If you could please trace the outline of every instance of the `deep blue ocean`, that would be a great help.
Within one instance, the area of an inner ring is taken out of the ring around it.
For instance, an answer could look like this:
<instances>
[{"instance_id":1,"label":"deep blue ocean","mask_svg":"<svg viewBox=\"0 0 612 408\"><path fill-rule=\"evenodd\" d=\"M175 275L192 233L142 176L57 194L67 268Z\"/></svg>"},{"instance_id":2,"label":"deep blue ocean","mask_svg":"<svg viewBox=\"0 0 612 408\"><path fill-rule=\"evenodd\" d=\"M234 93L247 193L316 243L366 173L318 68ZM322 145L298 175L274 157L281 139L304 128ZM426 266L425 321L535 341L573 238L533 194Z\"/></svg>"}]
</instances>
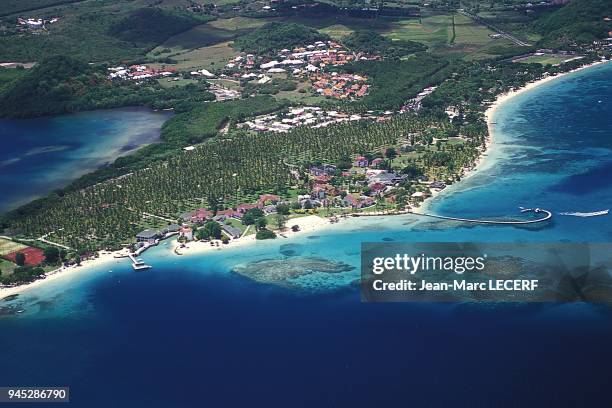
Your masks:
<instances>
[{"instance_id":1,"label":"deep blue ocean","mask_svg":"<svg viewBox=\"0 0 612 408\"><path fill-rule=\"evenodd\" d=\"M0 385L38 385L71 386L71 407L357 407L423 406L428 407L603 407L612 405L609 375L612 364L612 307L588 304L361 303L358 288L353 283L358 277L360 242L390 241L500 241L505 242L610 241L612 216L584 218L558 215L559 212L586 212L612 208L612 62L543 85L510 100L495 113L495 144L479 173L448 189L431 204L430 210L443 215L481 216L516 215L518 206L536 206L553 210L554 220L544 228L464 226L410 216L348 220L311 234L238 248L179 257L172 254L169 242L142 255L154 267L146 272L133 272L126 261L114 261L27 291L15 299L0 301ZM318 272L276 283L258 282L231 270L266 265L290 267L309 255L354 266L354 270L333 274Z\"/></svg>"},{"instance_id":2,"label":"deep blue ocean","mask_svg":"<svg viewBox=\"0 0 612 408\"><path fill-rule=\"evenodd\" d=\"M126 154L141 146L159 140L160 126L169 118L170 112L155 112L142 108L123 108L110 110L88 112L23 120L0 119L0 189L3 193L0 197L0 212L13 208L65 185L80 176L112 161L119 156Z\"/></svg>"}]
</instances>

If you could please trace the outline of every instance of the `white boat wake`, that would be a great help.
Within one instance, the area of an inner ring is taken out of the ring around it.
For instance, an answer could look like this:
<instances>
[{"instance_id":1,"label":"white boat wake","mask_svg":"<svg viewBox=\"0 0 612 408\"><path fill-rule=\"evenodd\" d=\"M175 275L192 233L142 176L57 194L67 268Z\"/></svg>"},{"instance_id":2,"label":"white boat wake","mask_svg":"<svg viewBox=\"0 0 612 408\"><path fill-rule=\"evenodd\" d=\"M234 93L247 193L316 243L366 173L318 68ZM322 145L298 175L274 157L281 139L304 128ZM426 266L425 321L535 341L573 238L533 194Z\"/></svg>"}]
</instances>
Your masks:
<instances>
[{"instance_id":1,"label":"white boat wake","mask_svg":"<svg viewBox=\"0 0 612 408\"><path fill-rule=\"evenodd\" d=\"M609 211L609 209L593 212L562 212L558 214L561 215L568 216L585 217L591 217L595 216L608 215Z\"/></svg>"}]
</instances>

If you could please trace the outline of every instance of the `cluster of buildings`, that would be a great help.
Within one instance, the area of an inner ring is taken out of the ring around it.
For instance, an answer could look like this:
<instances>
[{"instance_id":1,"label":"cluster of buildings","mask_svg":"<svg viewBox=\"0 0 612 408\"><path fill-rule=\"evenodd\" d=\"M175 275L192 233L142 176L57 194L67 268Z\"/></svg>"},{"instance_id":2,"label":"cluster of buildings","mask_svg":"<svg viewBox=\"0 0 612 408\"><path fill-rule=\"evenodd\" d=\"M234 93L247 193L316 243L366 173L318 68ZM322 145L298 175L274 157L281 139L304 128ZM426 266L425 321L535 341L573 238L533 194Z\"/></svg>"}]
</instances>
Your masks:
<instances>
[{"instance_id":1,"label":"cluster of buildings","mask_svg":"<svg viewBox=\"0 0 612 408\"><path fill-rule=\"evenodd\" d=\"M55 17L50 19L36 18L30 18L26 19L20 18L17 19L17 25L24 27L31 29L45 29L47 24L51 24L55 23L60 20L58 17Z\"/></svg>"},{"instance_id":2,"label":"cluster of buildings","mask_svg":"<svg viewBox=\"0 0 612 408\"><path fill-rule=\"evenodd\" d=\"M283 49L273 58L263 58L254 54L238 55L230 60L225 66L226 73L236 78L248 79L257 73L289 73L293 75L306 75L321 70L327 66L334 66L343 65L352 61L359 60L379 59L381 57L362 54L356 54L350 52L337 42L331 41L318 41L312 44L292 49Z\"/></svg>"},{"instance_id":3,"label":"cluster of buildings","mask_svg":"<svg viewBox=\"0 0 612 408\"><path fill-rule=\"evenodd\" d=\"M173 76L177 74L176 70L173 68L164 68L162 71L145 65L132 65L127 67L121 66L107 68L109 72L108 77L109 79L132 80L136 81L153 78L166 77Z\"/></svg>"},{"instance_id":4,"label":"cluster of buildings","mask_svg":"<svg viewBox=\"0 0 612 408\"><path fill-rule=\"evenodd\" d=\"M367 94L369 86L366 82L368 78L354 74L332 72L330 73L316 73L310 76L310 80L317 93L327 97L331 97L337 99L350 99L361 98Z\"/></svg>"},{"instance_id":5,"label":"cluster of buildings","mask_svg":"<svg viewBox=\"0 0 612 408\"><path fill-rule=\"evenodd\" d=\"M429 95L434 92L437 87L433 86L424 89L415 97L411 99L400 109L400 113L403 113L409 111L417 112L421 109L422 105L422 100Z\"/></svg>"},{"instance_id":6,"label":"cluster of buildings","mask_svg":"<svg viewBox=\"0 0 612 408\"><path fill-rule=\"evenodd\" d=\"M391 114L387 115L377 115L372 112L361 114L350 114L342 112L330 110L325 110L319 107L307 106L305 107L292 107L286 112L279 114L270 114L258 116L237 125L238 127L247 128L250 130L260 132L266 131L279 132L287 132L296 127L301 126L309 126L315 128L328 126L335 123L364 120L379 120L383 119Z\"/></svg>"},{"instance_id":7,"label":"cluster of buildings","mask_svg":"<svg viewBox=\"0 0 612 408\"><path fill-rule=\"evenodd\" d=\"M308 195L298 196L298 199L303 209L306 205L310 208L335 205L354 209L362 209L374 205L379 198L387 202L396 203L397 188L405 183L407 176L390 170L377 168L382 162L383 158L375 158L371 160L360 155L353 162L354 169L350 171L338 171L335 166L327 164L319 166L314 166L309 169L309 182L311 187ZM440 191L446 187L446 183L439 181L430 181L423 175L418 181L420 191L413 192L408 199L418 202L432 195L432 191ZM333 178L339 176L346 179L359 174L363 175L359 179L348 182L349 188L339 188L332 184Z\"/></svg>"},{"instance_id":8,"label":"cluster of buildings","mask_svg":"<svg viewBox=\"0 0 612 408\"><path fill-rule=\"evenodd\" d=\"M219 77L230 77L243 81L255 81L261 85L271 81L273 74L283 74L294 77L300 77L310 80L318 93L322 95L338 99L357 98L364 96L368 91L369 85L365 84L366 78L358 75L331 73L322 73L325 67L343 65L352 61L380 59L380 56L352 53L335 41L318 41L312 44L292 49L283 49L273 57L264 57L251 54L241 54L229 60ZM212 73L195 71L191 75L211 77Z\"/></svg>"},{"instance_id":9,"label":"cluster of buildings","mask_svg":"<svg viewBox=\"0 0 612 408\"><path fill-rule=\"evenodd\" d=\"M207 90L215 95L217 101L223 101L227 100L238 99L241 97L241 93L239 91L225 88L219 86L215 84L211 84Z\"/></svg>"}]
</instances>

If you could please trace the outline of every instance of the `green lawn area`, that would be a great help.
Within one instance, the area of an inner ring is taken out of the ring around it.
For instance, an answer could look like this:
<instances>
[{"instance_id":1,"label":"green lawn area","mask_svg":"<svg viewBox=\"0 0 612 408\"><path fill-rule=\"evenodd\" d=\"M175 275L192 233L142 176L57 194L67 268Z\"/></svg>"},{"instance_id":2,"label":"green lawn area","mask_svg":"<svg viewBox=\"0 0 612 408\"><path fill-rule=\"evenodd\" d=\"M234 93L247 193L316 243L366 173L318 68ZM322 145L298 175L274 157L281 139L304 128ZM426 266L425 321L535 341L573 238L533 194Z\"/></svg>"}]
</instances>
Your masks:
<instances>
[{"instance_id":1,"label":"green lawn area","mask_svg":"<svg viewBox=\"0 0 612 408\"><path fill-rule=\"evenodd\" d=\"M179 87L184 86L190 84L197 84L199 80L193 79L186 79L179 77L175 77L177 78L161 78L156 81L163 87L166 88Z\"/></svg>"},{"instance_id":2,"label":"green lawn area","mask_svg":"<svg viewBox=\"0 0 612 408\"><path fill-rule=\"evenodd\" d=\"M305 82L298 82L297 89L292 91L279 91L278 94L274 95L277 99L284 99L294 103L306 105L317 105L326 100L324 97L317 95L312 92L312 88L309 83ZM300 92L301 88L305 90L305 92Z\"/></svg>"},{"instance_id":3,"label":"green lawn area","mask_svg":"<svg viewBox=\"0 0 612 408\"><path fill-rule=\"evenodd\" d=\"M179 70L190 69L196 69L205 68L209 70L213 70L224 66L230 58L232 58L239 53L231 47L229 42L223 42L218 44L212 45L174 54L170 57L177 61L177 64L173 66Z\"/></svg>"},{"instance_id":4,"label":"green lawn area","mask_svg":"<svg viewBox=\"0 0 612 408\"><path fill-rule=\"evenodd\" d=\"M328 35L333 39L340 40L354 32L354 30L347 26L343 24L335 24L328 26L321 29L319 31L324 33Z\"/></svg>"},{"instance_id":5,"label":"green lawn area","mask_svg":"<svg viewBox=\"0 0 612 408\"><path fill-rule=\"evenodd\" d=\"M229 218L225 220L225 224L232 226L239 229L243 232L246 230L247 226L243 224L242 223L241 221L233 218ZM254 228L252 227L250 228L254 230Z\"/></svg>"},{"instance_id":6,"label":"green lawn area","mask_svg":"<svg viewBox=\"0 0 612 408\"><path fill-rule=\"evenodd\" d=\"M390 28L380 33L394 40L407 40L416 41L424 44L433 49L446 46L450 39L451 25L452 23L451 16L446 14L423 17L421 20L417 19L411 19L394 21L390 23Z\"/></svg>"},{"instance_id":7,"label":"green lawn area","mask_svg":"<svg viewBox=\"0 0 612 408\"><path fill-rule=\"evenodd\" d=\"M255 18L243 17L235 17L227 19L220 19L210 22L209 25L218 29L233 31L249 29L252 29L263 26L267 22L274 20L274 19Z\"/></svg>"},{"instance_id":8,"label":"green lawn area","mask_svg":"<svg viewBox=\"0 0 612 408\"><path fill-rule=\"evenodd\" d=\"M8 275L12 273L13 271L17 266L17 265L9 261L0 258L0 276L4 275Z\"/></svg>"},{"instance_id":9,"label":"green lawn area","mask_svg":"<svg viewBox=\"0 0 612 408\"><path fill-rule=\"evenodd\" d=\"M560 64L564 62L570 58L561 56L542 55L535 55L520 61L522 63L538 63L544 65L550 64L551 65L555 65Z\"/></svg>"}]
</instances>

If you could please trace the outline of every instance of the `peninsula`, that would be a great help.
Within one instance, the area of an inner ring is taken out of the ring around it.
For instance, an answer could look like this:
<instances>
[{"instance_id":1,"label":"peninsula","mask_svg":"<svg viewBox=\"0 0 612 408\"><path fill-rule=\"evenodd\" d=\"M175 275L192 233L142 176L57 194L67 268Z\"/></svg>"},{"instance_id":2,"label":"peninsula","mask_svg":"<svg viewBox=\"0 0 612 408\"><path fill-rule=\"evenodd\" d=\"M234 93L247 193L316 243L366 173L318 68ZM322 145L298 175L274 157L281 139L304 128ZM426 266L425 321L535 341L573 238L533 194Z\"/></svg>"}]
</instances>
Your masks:
<instances>
[{"instance_id":1,"label":"peninsula","mask_svg":"<svg viewBox=\"0 0 612 408\"><path fill-rule=\"evenodd\" d=\"M460 18L481 29L492 44L500 36L463 9L450 13L453 36L443 47L397 37L371 26L339 35L292 20L293 11L278 8L287 24L260 16L235 32L221 55L194 56L168 46L194 27L227 27L235 19L218 10L195 10L188 5L180 13L162 8L127 9L125 19L110 25L100 41L125 41L133 33L142 34L139 51L143 57L75 53L76 59L55 51L29 68L2 68L0 115L7 117L28 117L108 107L142 105L176 112L163 126L160 142L145 147L71 183L64 188L4 214L0 222L3 233L0 244L3 267L0 282L11 286L37 279L50 271L65 270L109 252L138 254L165 239L177 237L176 254L188 253L192 247L220 248L258 239L275 239L324 223L308 216L323 217L329 225L353 214L399 214L422 211L427 200L471 174L486 159L486 151L493 144L491 113L507 98L536 84L610 58L609 41L598 38L569 43L563 35L543 37L541 46L554 44L554 48L539 48L525 43L484 58L453 58L452 50L463 38L455 25ZM23 19L18 21L20 36L54 35L72 15ZM545 21L534 21L534 31L542 24L561 24L572 5L551 11ZM16 59L30 57L13 48L2 51ZM101 58L103 62L87 63L85 58ZM58 256L39 256L45 250ZM45 32L35 23L42 20Z\"/></svg>"}]
</instances>

